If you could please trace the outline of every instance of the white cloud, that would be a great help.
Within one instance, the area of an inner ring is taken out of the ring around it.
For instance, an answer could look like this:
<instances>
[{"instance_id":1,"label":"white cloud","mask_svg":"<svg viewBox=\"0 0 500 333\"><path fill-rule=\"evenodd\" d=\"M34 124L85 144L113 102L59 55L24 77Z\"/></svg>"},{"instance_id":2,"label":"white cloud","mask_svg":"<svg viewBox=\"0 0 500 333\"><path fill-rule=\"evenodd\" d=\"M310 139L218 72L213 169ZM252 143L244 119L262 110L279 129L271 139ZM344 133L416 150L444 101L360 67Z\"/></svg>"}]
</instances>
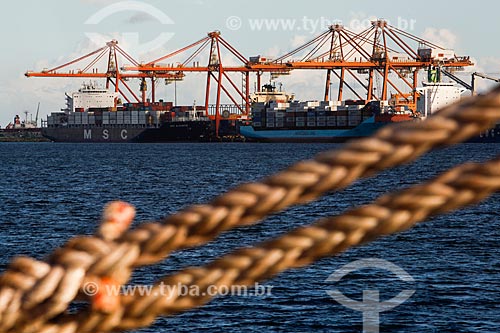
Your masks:
<instances>
[{"instance_id":1,"label":"white cloud","mask_svg":"<svg viewBox=\"0 0 500 333\"><path fill-rule=\"evenodd\" d=\"M430 27L426 28L421 37L426 40L446 49L453 49L457 46L458 40L458 36L454 34L454 33L447 29L441 29Z\"/></svg>"},{"instance_id":2,"label":"white cloud","mask_svg":"<svg viewBox=\"0 0 500 333\"><path fill-rule=\"evenodd\" d=\"M116 0L80 0L80 2L85 4L100 5L105 5L117 2Z\"/></svg>"},{"instance_id":3,"label":"white cloud","mask_svg":"<svg viewBox=\"0 0 500 333\"><path fill-rule=\"evenodd\" d=\"M157 19L150 15L150 14L143 12L139 12L129 17L126 21L126 23L134 24L138 24L146 22L157 22Z\"/></svg>"},{"instance_id":4,"label":"white cloud","mask_svg":"<svg viewBox=\"0 0 500 333\"><path fill-rule=\"evenodd\" d=\"M350 15L351 17L347 24L344 24L345 27L350 30L354 32L360 32L370 27L371 26L371 22L378 19L376 16L365 14L367 13L361 12L355 12L351 11Z\"/></svg>"},{"instance_id":5,"label":"white cloud","mask_svg":"<svg viewBox=\"0 0 500 333\"><path fill-rule=\"evenodd\" d=\"M294 48L296 48L306 43L310 37L308 38L307 36L301 35L296 35L292 38L291 42L291 46Z\"/></svg>"},{"instance_id":6,"label":"white cloud","mask_svg":"<svg viewBox=\"0 0 500 333\"><path fill-rule=\"evenodd\" d=\"M272 58L276 58L281 55L282 52L278 46L274 46L268 49L267 49L264 55L269 57Z\"/></svg>"}]
</instances>

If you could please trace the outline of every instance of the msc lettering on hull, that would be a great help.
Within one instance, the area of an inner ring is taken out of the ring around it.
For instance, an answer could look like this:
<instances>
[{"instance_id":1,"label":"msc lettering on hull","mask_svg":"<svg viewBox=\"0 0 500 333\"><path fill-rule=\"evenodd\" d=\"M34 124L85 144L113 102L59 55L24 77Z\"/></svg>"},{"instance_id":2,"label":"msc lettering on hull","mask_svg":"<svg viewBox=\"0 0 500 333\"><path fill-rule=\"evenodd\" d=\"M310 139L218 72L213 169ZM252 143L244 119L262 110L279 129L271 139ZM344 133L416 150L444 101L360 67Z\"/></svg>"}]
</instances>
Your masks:
<instances>
[{"instance_id":1,"label":"msc lettering on hull","mask_svg":"<svg viewBox=\"0 0 500 333\"><path fill-rule=\"evenodd\" d=\"M91 140L92 138L92 130L90 129L84 129L84 140Z\"/></svg>"},{"instance_id":2,"label":"msc lettering on hull","mask_svg":"<svg viewBox=\"0 0 500 333\"><path fill-rule=\"evenodd\" d=\"M92 129L84 129L83 132L83 136L84 140L92 140ZM102 135L102 139L106 141L106 140L110 140L110 136L109 129L103 129L101 135ZM127 140L128 138L128 132L126 129L122 129L120 132L120 139L123 140Z\"/></svg>"}]
</instances>

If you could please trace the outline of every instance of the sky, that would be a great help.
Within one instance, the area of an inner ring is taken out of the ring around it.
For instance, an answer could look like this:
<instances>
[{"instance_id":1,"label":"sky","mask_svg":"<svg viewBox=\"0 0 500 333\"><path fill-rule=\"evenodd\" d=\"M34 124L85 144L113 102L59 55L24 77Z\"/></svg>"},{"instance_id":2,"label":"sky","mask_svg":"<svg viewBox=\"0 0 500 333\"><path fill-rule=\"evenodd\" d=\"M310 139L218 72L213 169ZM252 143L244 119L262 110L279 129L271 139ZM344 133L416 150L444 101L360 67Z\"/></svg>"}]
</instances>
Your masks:
<instances>
[{"instance_id":1,"label":"sky","mask_svg":"<svg viewBox=\"0 0 500 333\"><path fill-rule=\"evenodd\" d=\"M34 113L39 101L41 117L64 107L64 93L76 91L85 80L56 78L25 78L24 73L28 70L39 71L59 65L102 46L105 41L115 38L121 47L139 61L150 61L205 37L207 32L219 30L224 38L246 56L264 55L274 57L284 54L324 31L330 23L342 22L347 28L358 30L374 18L382 18L410 33L455 50L456 55L468 55L476 65L460 75L470 81L470 73L476 71L500 77L500 44L495 40L500 34L500 23L497 18L500 6L497 1L479 1L465 3L454 1L374 1L362 0L337 2L331 1L195 0L163 0L129 1L101 0L43 0L8 1L2 5L4 14L0 24L2 47L0 67L0 126L4 127L18 114L22 115L25 110ZM321 99L324 74L303 71L282 79L286 89L293 91L298 99ZM178 103L191 104L202 99L205 77L194 73L176 87ZM174 94L174 87L162 85L158 90L158 96L171 101ZM479 90L487 90L493 83L481 79L478 83ZM139 82L131 82L130 87L138 91ZM235 61L228 56L222 56L227 64Z\"/></svg>"}]
</instances>

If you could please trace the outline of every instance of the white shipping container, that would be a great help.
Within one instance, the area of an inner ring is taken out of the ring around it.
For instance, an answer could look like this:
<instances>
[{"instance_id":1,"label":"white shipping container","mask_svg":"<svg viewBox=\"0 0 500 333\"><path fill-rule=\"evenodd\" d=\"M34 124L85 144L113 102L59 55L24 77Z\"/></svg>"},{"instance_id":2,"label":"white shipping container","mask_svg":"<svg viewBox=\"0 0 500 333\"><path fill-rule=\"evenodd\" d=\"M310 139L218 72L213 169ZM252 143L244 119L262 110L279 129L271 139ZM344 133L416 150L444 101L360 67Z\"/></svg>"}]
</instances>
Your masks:
<instances>
[{"instance_id":1,"label":"white shipping container","mask_svg":"<svg viewBox=\"0 0 500 333\"><path fill-rule=\"evenodd\" d=\"M338 101L334 100L336 101L322 101L320 102L320 106L330 106L328 107L334 106L338 106L342 105L342 101Z\"/></svg>"},{"instance_id":2,"label":"white shipping container","mask_svg":"<svg viewBox=\"0 0 500 333\"><path fill-rule=\"evenodd\" d=\"M455 58L455 54L454 50L449 49L427 48L419 48L418 51L418 55L423 58L426 59L446 60L450 60Z\"/></svg>"},{"instance_id":3,"label":"white shipping container","mask_svg":"<svg viewBox=\"0 0 500 333\"><path fill-rule=\"evenodd\" d=\"M318 101L308 101L307 103L306 101L306 106L311 107L318 107L320 106L320 102Z\"/></svg>"}]
</instances>

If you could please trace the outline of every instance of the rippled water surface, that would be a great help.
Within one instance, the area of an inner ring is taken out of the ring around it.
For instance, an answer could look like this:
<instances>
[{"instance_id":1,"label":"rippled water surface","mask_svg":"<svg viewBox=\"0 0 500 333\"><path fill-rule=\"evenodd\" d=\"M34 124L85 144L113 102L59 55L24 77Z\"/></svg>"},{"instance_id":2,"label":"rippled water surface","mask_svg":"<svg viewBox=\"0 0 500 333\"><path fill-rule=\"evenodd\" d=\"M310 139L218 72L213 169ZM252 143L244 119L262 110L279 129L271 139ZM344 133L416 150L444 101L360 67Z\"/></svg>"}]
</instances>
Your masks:
<instances>
[{"instance_id":1,"label":"rippled water surface","mask_svg":"<svg viewBox=\"0 0 500 333\"><path fill-rule=\"evenodd\" d=\"M362 301L363 290L379 290L381 300L392 298L405 288L415 290L413 296L402 305L380 314L380 332L498 332L500 324L500 196L496 195L479 205L427 221L406 232L381 239L338 256L322 260L306 268L291 270L263 284L272 288L272 295L259 297L239 296L219 297L203 307L172 317L158 320L154 327L141 330L143 332L362 332L362 314L337 303L325 291L336 289L354 300ZM41 259L74 235L94 233L103 204L118 198L133 203L138 209L137 222L158 219L192 203L203 203L238 183L258 179L291 163L336 146L324 144L110 144L0 143L0 264L3 271L14 255L27 255ZM159 265L143 268L134 278L135 282L148 284L185 266L202 265L237 247L247 246L311 222L324 215L340 213L353 205L368 203L389 189L405 187L433 176L455 164L466 161L483 161L500 153L499 144L467 144L432 152L414 164L387 171L375 178L360 181L350 188L305 206L294 207L259 224L229 232L204 247L176 253ZM337 269L356 260L368 258L386 259L410 273L415 282L404 282L383 269L365 269L350 273L337 283L324 281Z\"/></svg>"}]
</instances>

